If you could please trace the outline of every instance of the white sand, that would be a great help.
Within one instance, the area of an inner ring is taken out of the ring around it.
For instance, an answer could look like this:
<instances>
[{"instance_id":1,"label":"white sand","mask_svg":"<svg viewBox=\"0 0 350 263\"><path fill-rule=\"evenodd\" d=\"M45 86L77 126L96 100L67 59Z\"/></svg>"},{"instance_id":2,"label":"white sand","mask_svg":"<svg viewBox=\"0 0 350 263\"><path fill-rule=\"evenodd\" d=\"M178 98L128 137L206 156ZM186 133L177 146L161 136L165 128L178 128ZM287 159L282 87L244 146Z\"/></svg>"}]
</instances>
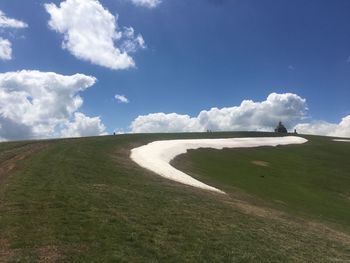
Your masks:
<instances>
[{"instance_id":1,"label":"white sand","mask_svg":"<svg viewBox=\"0 0 350 263\"><path fill-rule=\"evenodd\" d=\"M207 190L216 191L214 192L224 193L223 191L203 183L180 171L171 166L169 162L178 155L185 153L190 149L207 148L221 149L226 148L244 148L264 146L272 146L294 144L301 144L307 142L307 140L303 138L294 136L290 136L286 137L273 137L241 138L219 139L199 139L177 140L156 141L140 147L132 149L130 158L142 167L150 170L166 178L177 182Z\"/></svg>"},{"instance_id":2,"label":"white sand","mask_svg":"<svg viewBox=\"0 0 350 263\"><path fill-rule=\"evenodd\" d=\"M349 140L345 139L333 139L333 141L338 142L350 142L350 138Z\"/></svg>"}]
</instances>

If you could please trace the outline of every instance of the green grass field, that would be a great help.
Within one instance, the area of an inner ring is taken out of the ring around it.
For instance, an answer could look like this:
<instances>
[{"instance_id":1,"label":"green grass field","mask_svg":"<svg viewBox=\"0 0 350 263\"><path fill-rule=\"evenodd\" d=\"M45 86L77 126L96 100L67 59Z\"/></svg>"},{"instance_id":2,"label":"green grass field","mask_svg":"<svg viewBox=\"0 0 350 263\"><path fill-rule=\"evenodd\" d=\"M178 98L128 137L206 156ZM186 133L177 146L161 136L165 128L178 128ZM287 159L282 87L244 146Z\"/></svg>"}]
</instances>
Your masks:
<instances>
[{"instance_id":1,"label":"green grass field","mask_svg":"<svg viewBox=\"0 0 350 263\"><path fill-rule=\"evenodd\" d=\"M225 149L221 151L210 149L201 149L179 157L174 161L174 166L201 180L217 185L229 193L240 191L251 195L265 201L274 208L283 209L289 212L327 222L337 224L350 230L350 143L333 142L328 138L305 136L310 141L303 145L295 145L280 147L264 147L249 149Z\"/></svg>"},{"instance_id":2,"label":"green grass field","mask_svg":"<svg viewBox=\"0 0 350 263\"><path fill-rule=\"evenodd\" d=\"M329 138L308 136L309 144L271 148L216 150L200 149L178 157L173 162L175 166L206 182L226 191L228 195L222 195L189 187L169 181L139 167L129 159L130 149L155 140L183 138L213 138L259 136L270 136L274 134L254 133L206 133L202 134L170 134L128 135L32 142L0 143L0 262L345 262L350 261L350 144L331 142Z\"/></svg>"}]
</instances>

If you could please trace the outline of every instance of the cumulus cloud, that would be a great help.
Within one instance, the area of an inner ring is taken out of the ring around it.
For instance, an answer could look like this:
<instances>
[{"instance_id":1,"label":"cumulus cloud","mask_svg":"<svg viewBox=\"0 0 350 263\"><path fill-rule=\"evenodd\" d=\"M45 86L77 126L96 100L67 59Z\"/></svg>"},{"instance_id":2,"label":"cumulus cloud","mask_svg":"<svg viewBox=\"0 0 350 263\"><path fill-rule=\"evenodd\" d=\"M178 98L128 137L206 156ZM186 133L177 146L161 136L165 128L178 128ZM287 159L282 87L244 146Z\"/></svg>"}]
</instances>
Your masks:
<instances>
[{"instance_id":1,"label":"cumulus cloud","mask_svg":"<svg viewBox=\"0 0 350 263\"><path fill-rule=\"evenodd\" d=\"M81 135L91 135L95 131L94 135L104 134L104 126L95 118L89 118L77 112L84 100L80 97L79 93L92 86L97 81L94 77L81 74L66 76L50 72L30 71L22 70L24 71L0 73L0 137L7 140L22 139L48 138L66 136L74 132L74 136ZM91 127L95 124L95 130Z\"/></svg>"},{"instance_id":2,"label":"cumulus cloud","mask_svg":"<svg viewBox=\"0 0 350 263\"><path fill-rule=\"evenodd\" d=\"M342 119L340 123L331 123L323 121L317 121L309 123L303 123L296 125L295 130L296 128L299 133L306 134L323 135L327 136L344 137L350 137L350 114Z\"/></svg>"},{"instance_id":3,"label":"cumulus cloud","mask_svg":"<svg viewBox=\"0 0 350 263\"><path fill-rule=\"evenodd\" d=\"M135 133L162 132L190 132L211 130L214 131L237 131L241 130L262 131L272 131L280 120L290 129L303 119L307 110L306 100L295 94L290 93L280 94L273 93L268 96L266 100L261 102L256 102L249 100L245 100L238 106L223 108L213 108L209 110L204 110L199 113L197 117L191 117L187 115L182 115L175 113L168 114L162 113L155 113L138 117L131 123L131 131Z\"/></svg>"},{"instance_id":4,"label":"cumulus cloud","mask_svg":"<svg viewBox=\"0 0 350 263\"><path fill-rule=\"evenodd\" d=\"M12 46L10 41L6 39L4 39L0 37L0 60L11 60L12 58Z\"/></svg>"},{"instance_id":5,"label":"cumulus cloud","mask_svg":"<svg viewBox=\"0 0 350 263\"><path fill-rule=\"evenodd\" d=\"M154 113L146 115L142 116L139 116L132 122L131 127L131 131L134 133L142 133L165 132L186 132L203 131L206 129L199 124L198 118L192 118L187 115L182 115L175 113L166 114L164 113Z\"/></svg>"},{"instance_id":6,"label":"cumulus cloud","mask_svg":"<svg viewBox=\"0 0 350 263\"><path fill-rule=\"evenodd\" d=\"M4 12L3 13L0 9L0 28L25 28L29 26L25 23L25 22L11 18L7 17Z\"/></svg>"},{"instance_id":7,"label":"cumulus cloud","mask_svg":"<svg viewBox=\"0 0 350 263\"><path fill-rule=\"evenodd\" d=\"M74 115L74 120L71 122L67 123L66 128L62 130L62 133L61 133L63 137L76 137L89 136L102 135L106 135L107 133L105 132L106 128L99 117L92 117L85 116L83 113L77 112Z\"/></svg>"},{"instance_id":8,"label":"cumulus cloud","mask_svg":"<svg viewBox=\"0 0 350 263\"><path fill-rule=\"evenodd\" d=\"M153 8L157 6L161 3L161 0L131 0L133 4L135 4L137 6L142 6L150 8Z\"/></svg>"},{"instance_id":9,"label":"cumulus cloud","mask_svg":"<svg viewBox=\"0 0 350 263\"><path fill-rule=\"evenodd\" d=\"M96 0L67 0L62 2L57 6L53 3L45 4L46 10L50 15L49 27L53 30L62 34L64 37L62 48L66 49L73 55L79 59L85 60L97 65L109 68L114 70L127 69L135 66L135 62L129 54L145 47L145 42L139 33L136 37L133 27L126 27L122 30L118 27L117 20L118 17L115 17Z\"/></svg>"},{"instance_id":10,"label":"cumulus cloud","mask_svg":"<svg viewBox=\"0 0 350 263\"><path fill-rule=\"evenodd\" d=\"M115 96L115 100L116 99L118 103L129 103L129 99L125 96L124 95L120 95L116 94Z\"/></svg>"}]
</instances>

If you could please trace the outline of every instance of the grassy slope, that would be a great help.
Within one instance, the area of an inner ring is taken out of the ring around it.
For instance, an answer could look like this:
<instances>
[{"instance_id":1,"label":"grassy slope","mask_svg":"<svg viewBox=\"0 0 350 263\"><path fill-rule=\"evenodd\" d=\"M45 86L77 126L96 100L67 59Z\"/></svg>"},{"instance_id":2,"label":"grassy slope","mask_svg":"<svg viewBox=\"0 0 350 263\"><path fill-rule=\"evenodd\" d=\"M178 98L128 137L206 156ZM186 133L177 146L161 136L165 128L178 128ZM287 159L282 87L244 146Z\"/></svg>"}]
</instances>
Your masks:
<instances>
[{"instance_id":1,"label":"grassy slope","mask_svg":"<svg viewBox=\"0 0 350 263\"><path fill-rule=\"evenodd\" d=\"M210 149L201 149L179 157L175 160L174 165L200 179L222 187L228 192L243 191L266 201L273 207L329 223L335 224L350 231L350 143L333 142L330 138L308 136L309 142L303 145L292 145L284 147L265 147L250 149L226 149L222 151ZM254 164L254 161L261 161L267 166Z\"/></svg>"},{"instance_id":2,"label":"grassy slope","mask_svg":"<svg viewBox=\"0 0 350 263\"><path fill-rule=\"evenodd\" d=\"M224 134L137 135L65 140L53 142L49 147L28 159L20 161L17 171L8 178L0 186L0 261L33 261L102 262L165 262L193 261L214 262L284 262L327 261L350 259L349 237L308 224L293 217L287 219L271 213L263 213L246 203L245 195L223 196L187 187L168 181L140 168L128 159L129 149L156 139L245 136L262 134ZM216 182L223 187L222 178L217 178ZM5 152L5 144L1 144L0 151ZM210 182L213 177L206 177Z\"/></svg>"}]
</instances>

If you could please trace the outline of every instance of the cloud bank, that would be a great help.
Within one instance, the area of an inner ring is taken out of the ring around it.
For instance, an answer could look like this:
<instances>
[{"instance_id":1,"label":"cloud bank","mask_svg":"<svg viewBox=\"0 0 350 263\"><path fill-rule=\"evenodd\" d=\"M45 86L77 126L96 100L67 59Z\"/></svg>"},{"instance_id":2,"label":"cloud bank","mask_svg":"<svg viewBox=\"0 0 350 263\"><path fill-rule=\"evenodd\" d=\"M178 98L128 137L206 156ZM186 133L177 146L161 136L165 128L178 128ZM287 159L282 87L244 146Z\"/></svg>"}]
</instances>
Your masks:
<instances>
[{"instance_id":1,"label":"cloud bank","mask_svg":"<svg viewBox=\"0 0 350 263\"><path fill-rule=\"evenodd\" d=\"M289 93L281 94L273 93L268 96L266 100L261 102L255 102L251 100L245 100L238 106L223 108L213 108L209 110L204 110L199 113L197 117L191 117L188 115L182 115L175 113L165 114L167 113L155 113L137 117L131 124L131 131L135 133L170 132L199 132L208 130L217 131L239 131L243 130L258 131L272 131L280 120L285 124L287 128L291 129L304 118L307 110L306 100L295 94Z\"/></svg>"},{"instance_id":2,"label":"cloud bank","mask_svg":"<svg viewBox=\"0 0 350 263\"><path fill-rule=\"evenodd\" d=\"M29 71L24 70L16 72L9 72L0 74L0 139L6 140L30 139L60 137L69 137L91 135L99 135L105 133L105 128L99 117L91 118L86 116L82 113L77 112L83 103L83 99L80 97L79 93L92 86L97 81L94 77L81 74L66 76L51 72Z\"/></svg>"},{"instance_id":3,"label":"cloud bank","mask_svg":"<svg viewBox=\"0 0 350 263\"><path fill-rule=\"evenodd\" d=\"M116 70L126 69L134 67L135 63L130 53L134 52L141 48L145 48L145 43L140 33L136 36L133 27L126 27L122 30L118 28L117 17L114 16L96 0L67 0L62 2L57 6L53 3L45 4L45 9L50 15L49 27L53 30L63 35L62 49L66 49L74 56L79 59L90 62L94 64Z\"/></svg>"},{"instance_id":4,"label":"cloud bank","mask_svg":"<svg viewBox=\"0 0 350 263\"><path fill-rule=\"evenodd\" d=\"M292 132L296 129L298 133L339 137L350 137L350 115L343 118L340 123L331 123L323 121L317 121L302 123L306 118L307 107L306 100L295 94L289 93L280 94L272 93L263 102L256 102L249 100L245 100L238 106L223 108L213 108L209 110L203 110L195 117L173 113L166 114L162 112L139 116L130 125L131 132L136 133L171 132L203 132L208 130L215 131L273 131L279 121L282 121L289 131Z\"/></svg>"},{"instance_id":5,"label":"cloud bank","mask_svg":"<svg viewBox=\"0 0 350 263\"><path fill-rule=\"evenodd\" d=\"M141 6L150 8L154 8L159 5L162 1L160 0L131 0L132 3L137 6Z\"/></svg>"},{"instance_id":6,"label":"cloud bank","mask_svg":"<svg viewBox=\"0 0 350 263\"><path fill-rule=\"evenodd\" d=\"M299 124L295 127L300 133L307 134L323 135L327 136L344 137L350 137L350 114L342 119L340 123L331 123L323 121L317 121L309 123L303 123Z\"/></svg>"}]
</instances>

